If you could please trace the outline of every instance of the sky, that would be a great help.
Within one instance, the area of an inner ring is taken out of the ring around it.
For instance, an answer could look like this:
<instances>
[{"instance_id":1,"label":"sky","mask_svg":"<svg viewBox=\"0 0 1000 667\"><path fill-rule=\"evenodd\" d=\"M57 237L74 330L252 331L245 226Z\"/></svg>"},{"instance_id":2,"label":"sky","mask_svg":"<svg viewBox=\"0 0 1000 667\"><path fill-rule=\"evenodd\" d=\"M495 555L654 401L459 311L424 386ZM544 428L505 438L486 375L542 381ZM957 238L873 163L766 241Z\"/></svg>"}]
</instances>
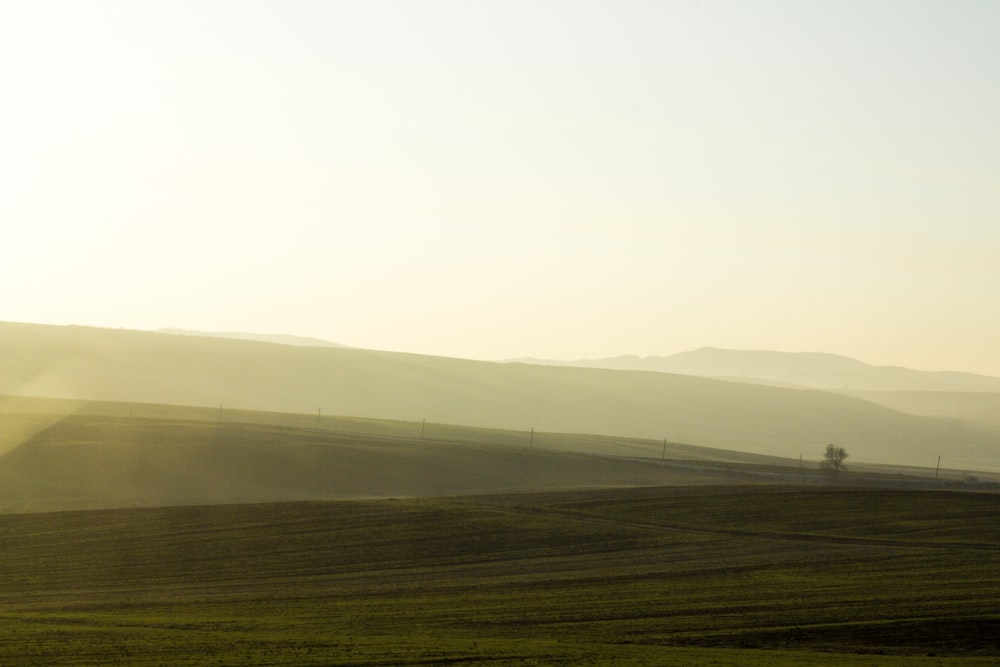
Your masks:
<instances>
[{"instance_id":1,"label":"sky","mask_svg":"<svg viewBox=\"0 0 1000 667\"><path fill-rule=\"evenodd\" d=\"M666 355L701 347L832 352L879 364L1000 374L1000 3L990 0L607 0L386 0L346 1L260 0L0 0L0 320L132 328L283 333L323 338L352 346L482 359Z\"/></svg>"}]
</instances>

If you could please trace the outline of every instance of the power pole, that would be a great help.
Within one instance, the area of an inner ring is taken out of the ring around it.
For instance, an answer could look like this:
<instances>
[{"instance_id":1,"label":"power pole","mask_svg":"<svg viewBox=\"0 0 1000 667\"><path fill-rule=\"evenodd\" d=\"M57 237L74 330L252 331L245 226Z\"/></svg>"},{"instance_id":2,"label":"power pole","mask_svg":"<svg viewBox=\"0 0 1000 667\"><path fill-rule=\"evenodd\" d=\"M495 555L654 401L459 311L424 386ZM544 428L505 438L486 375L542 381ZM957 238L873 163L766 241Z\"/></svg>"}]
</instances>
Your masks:
<instances>
[{"instance_id":1,"label":"power pole","mask_svg":"<svg viewBox=\"0 0 1000 667\"><path fill-rule=\"evenodd\" d=\"M940 466L940 462L941 458L939 454L937 461L937 464L935 474L935 480L938 480Z\"/></svg>"},{"instance_id":2,"label":"power pole","mask_svg":"<svg viewBox=\"0 0 1000 667\"><path fill-rule=\"evenodd\" d=\"M422 421L420 439L424 441L424 434L426 422L426 418L423 418Z\"/></svg>"},{"instance_id":3,"label":"power pole","mask_svg":"<svg viewBox=\"0 0 1000 667\"><path fill-rule=\"evenodd\" d=\"M663 443L663 448L661 456L661 460L665 459L666 448L667 444L667 440L665 437Z\"/></svg>"},{"instance_id":4,"label":"power pole","mask_svg":"<svg viewBox=\"0 0 1000 667\"><path fill-rule=\"evenodd\" d=\"M533 443L534 429L532 426L531 430L529 444L529 448L533 448Z\"/></svg>"}]
</instances>

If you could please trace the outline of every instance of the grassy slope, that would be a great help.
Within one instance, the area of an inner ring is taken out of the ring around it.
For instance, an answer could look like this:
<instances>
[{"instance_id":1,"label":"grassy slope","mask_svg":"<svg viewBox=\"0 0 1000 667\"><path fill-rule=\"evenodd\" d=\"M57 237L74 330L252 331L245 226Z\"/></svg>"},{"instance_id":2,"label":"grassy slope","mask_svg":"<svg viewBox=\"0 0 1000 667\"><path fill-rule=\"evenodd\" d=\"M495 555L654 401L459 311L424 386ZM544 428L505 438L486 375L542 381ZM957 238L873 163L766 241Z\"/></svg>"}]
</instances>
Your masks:
<instances>
[{"instance_id":1,"label":"grassy slope","mask_svg":"<svg viewBox=\"0 0 1000 667\"><path fill-rule=\"evenodd\" d=\"M77 410L73 414L0 413L7 432L32 433L28 439L0 456L0 511L15 512L176 504L222 503L304 499L447 495L501 491L669 484L731 483L748 477L736 470L683 466L651 458L664 455L662 443L618 438L538 433L533 438L530 434L391 421L325 418L305 428L302 415L223 412L224 419L240 418L242 422L218 421L218 410L118 404L76 405L36 399L13 401L21 407L36 406ZM668 446L670 458L735 463L770 463L768 458L680 445ZM587 455L588 450L621 452L630 458ZM150 413L146 416L122 416L115 413Z\"/></svg>"},{"instance_id":2,"label":"grassy slope","mask_svg":"<svg viewBox=\"0 0 1000 667\"><path fill-rule=\"evenodd\" d=\"M555 365L627 370L643 370L699 376L780 387L820 389L858 398L909 414L975 422L1000 428L1000 378L956 372L928 372L896 367L876 367L850 358L827 354L729 350L704 348L667 357L646 357L626 356L603 359L560 362L525 360L530 363L550 363Z\"/></svg>"},{"instance_id":3,"label":"grassy slope","mask_svg":"<svg viewBox=\"0 0 1000 667\"><path fill-rule=\"evenodd\" d=\"M137 506L403 496L410 497L526 490L743 483L764 484L823 481L816 465L799 469L797 461L675 443L607 436L507 431L453 425L279 413L237 411L150 404L86 403L49 399L0 397L0 513ZM851 480L856 484L933 485L934 470L852 466ZM969 472L942 471L941 485L954 485L967 479Z\"/></svg>"},{"instance_id":4,"label":"grassy slope","mask_svg":"<svg viewBox=\"0 0 1000 667\"><path fill-rule=\"evenodd\" d=\"M976 422L1000 428L1000 378L956 372L927 372L895 367L877 367L849 358L826 354L704 349L665 357L638 357L632 356L568 362L533 362L567 366L628 370L643 370L699 376L780 387L820 389L858 398L909 414Z\"/></svg>"},{"instance_id":5,"label":"grassy slope","mask_svg":"<svg viewBox=\"0 0 1000 667\"><path fill-rule=\"evenodd\" d=\"M797 353L703 348L666 357L647 357L625 356L612 358L566 362L534 362L599 368L653 371L757 382L779 386L840 390L972 392L1000 392L1000 377L958 372L923 371L891 366L875 366L843 356L823 353Z\"/></svg>"},{"instance_id":6,"label":"grassy slope","mask_svg":"<svg viewBox=\"0 0 1000 667\"><path fill-rule=\"evenodd\" d=\"M456 443L527 447L533 444L547 450L620 456L629 456L761 465L788 465L794 463L792 459L649 439L606 435L563 433L486 428L457 424L294 413L240 410L143 403L88 401L0 395L0 415L5 427L0 434L0 454L69 417L124 418L138 420L205 422L316 430L416 441L444 441ZM123 431L110 429L106 440L117 440ZM112 420L105 422L110 428Z\"/></svg>"},{"instance_id":7,"label":"grassy slope","mask_svg":"<svg viewBox=\"0 0 1000 667\"><path fill-rule=\"evenodd\" d=\"M0 393L195 405L312 413L318 408L333 414L476 425L504 429L609 434L659 439L798 458L800 453L832 441L847 447L858 460L932 465L940 453L948 466L1000 470L1000 430L906 415L857 399L815 391L801 391L724 382L670 374L504 364L351 349L300 348L244 341L172 336L140 332L0 323Z\"/></svg>"},{"instance_id":8,"label":"grassy slope","mask_svg":"<svg viewBox=\"0 0 1000 667\"><path fill-rule=\"evenodd\" d=\"M911 665L995 664L1000 652L1000 540L997 495L777 488L767 491L737 488L653 489L414 500L223 506L0 516L0 661L4 664L429 665L662 665L666 664Z\"/></svg>"}]
</instances>

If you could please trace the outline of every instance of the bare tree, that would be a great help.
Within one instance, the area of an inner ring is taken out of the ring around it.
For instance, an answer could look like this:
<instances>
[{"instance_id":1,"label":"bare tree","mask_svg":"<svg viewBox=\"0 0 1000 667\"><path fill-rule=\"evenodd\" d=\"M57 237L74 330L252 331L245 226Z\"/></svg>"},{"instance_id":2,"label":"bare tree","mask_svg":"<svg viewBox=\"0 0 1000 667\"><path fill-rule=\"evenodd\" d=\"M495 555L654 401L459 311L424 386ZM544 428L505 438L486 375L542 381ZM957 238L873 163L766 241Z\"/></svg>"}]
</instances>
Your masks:
<instances>
[{"instance_id":1,"label":"bare tree","mask_svg":"<svg viewBox=\"0 0 1000 667\"><path fill-rule=\"evenodd\" d=\"M824 454L824 460L820 463L820 467L828 472L835 481L842 469L846 469L845 461L849 455L843 447L838 447L831 443L827 445Z\"/></svg>"}]
</instances>

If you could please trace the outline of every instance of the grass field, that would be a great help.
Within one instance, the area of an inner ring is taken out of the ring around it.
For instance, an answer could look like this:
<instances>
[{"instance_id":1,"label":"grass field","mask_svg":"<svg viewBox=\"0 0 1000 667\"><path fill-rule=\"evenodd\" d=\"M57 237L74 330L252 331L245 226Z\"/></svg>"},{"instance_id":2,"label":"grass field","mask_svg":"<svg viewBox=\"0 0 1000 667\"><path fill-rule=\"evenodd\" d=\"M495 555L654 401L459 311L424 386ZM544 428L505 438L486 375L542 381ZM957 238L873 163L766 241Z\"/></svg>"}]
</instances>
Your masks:
<instances>
[{"instance_id":1,"label":"grass field","mask_svg":"<svg viewBox=\"0 0 1000 667\"><path fill-rule=\"evenodd\" d=\"M496 492L651 485L732 483L753 478L735 466L584 454L549 448L552 443L573 446L573 437L539 433L535 446L494 445L456 438L425 439L263 424L72 415L45 427L29 440L0 456L0 514L64 510L357 498L442 496ZM605 439L578 435L582 448ZM28 423L27 418L2 422L4 426Z\"/></svg>"},{"instance_id":2,"label":"grass field","mask_svg":"<svg viewBox=\"0 0 1000 667\"><path fill-rule=\"evenodd\" d=\"M128 403L106 403L0 396L0 513L176 505L458 495L566 489L676 485L824 483L815 461L799 461L665 441L600 435L513 431L446 424ZM928 486L997 489L1000 477L991 473L943 470L913 467L874 466L851 462L851 484Z\"/></svg>"},{"instance_id":3,"label":"grass field","mask_svg":"<svg viewBox=\"0 0 1000 667\"><path fill-rule=\"evenodd\" d=\"M0 434L0 454L33 435L71 419L70 425L61 429L65 439L88 442L136 439L134 429L159 425L198 423L246 427L259 426L297 431L307 430L314 437L316 431L353 436L368 436L386 440L496 445L519 447L536 446L540 449L606 455L657 458L663 455L675 459L766 465L793 465L793 459L672 442L665 449L663 440L588 434L499 429L424 421L410 421L356 417L318 413L298 413L240 410L222 407L210 408L161 404L72 400L0 395L0 415L6 426ZM89 430L88 437L73 433L76 424ZM104 433L94 433L97 426L105 427Z\"/></svg>"},{"instance_id":4,"label":"grass field","mask_svg":"<svg viewBox=\"0 0 1000 667\"><path fill-rule=\"evenodd\" d=\"M0 664L63 665L400 665L745 665L913 665L998 664L1000 650L1000 496L991 494L786 487L706 487L633 489L439 498L156 508L0 516Z\"/></svg>"}]
</instances>

